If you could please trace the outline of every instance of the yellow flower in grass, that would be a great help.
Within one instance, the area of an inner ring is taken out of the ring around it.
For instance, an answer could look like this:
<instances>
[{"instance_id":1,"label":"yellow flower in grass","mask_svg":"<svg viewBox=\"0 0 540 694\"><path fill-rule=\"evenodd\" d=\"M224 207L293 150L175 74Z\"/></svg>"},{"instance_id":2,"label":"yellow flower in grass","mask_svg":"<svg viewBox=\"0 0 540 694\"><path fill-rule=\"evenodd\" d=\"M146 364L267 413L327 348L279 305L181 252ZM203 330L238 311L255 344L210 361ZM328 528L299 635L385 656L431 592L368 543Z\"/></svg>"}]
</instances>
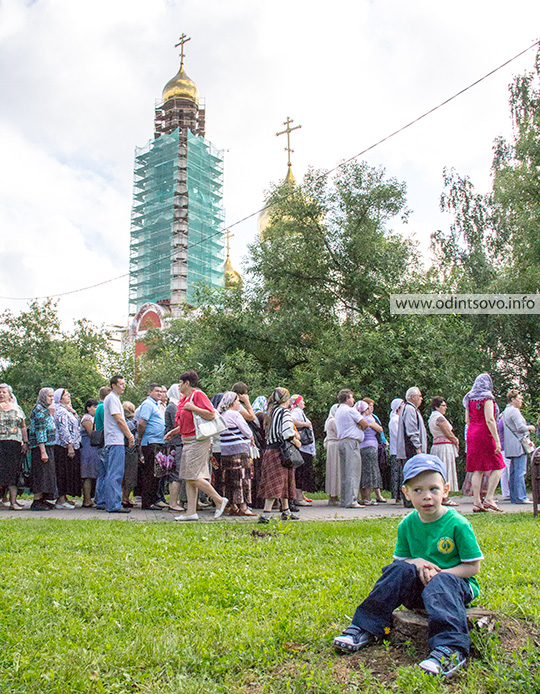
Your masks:
<instances>
[{"instance_id":1,"label":"yellow flower in grass","mask_svg":"<svg viewBox=\"0 0 540 694\"><path fill-rule=\"evenodd\" d=\"M389 634L391 630L390 627L386 627L384 628L384 632L387 636Z\"/></svg>"}]
</instances>

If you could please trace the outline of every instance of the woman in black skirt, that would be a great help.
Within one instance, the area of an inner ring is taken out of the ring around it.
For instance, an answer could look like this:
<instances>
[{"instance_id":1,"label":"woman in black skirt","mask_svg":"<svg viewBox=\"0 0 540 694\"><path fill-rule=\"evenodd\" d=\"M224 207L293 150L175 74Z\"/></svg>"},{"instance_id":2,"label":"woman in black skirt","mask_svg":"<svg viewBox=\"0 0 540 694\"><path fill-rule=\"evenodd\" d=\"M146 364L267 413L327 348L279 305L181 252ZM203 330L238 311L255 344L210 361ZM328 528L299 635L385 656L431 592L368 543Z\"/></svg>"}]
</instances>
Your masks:
<instances>
[{"instance_id":1,"label":"woman in black skirt","mask_svg":"<svg viewBox=\"0 0 540 694\"><path fill-rule=\"evenodd\" d=\"M36 403L30 415L29 444L31 451L31 488L34 498L30 510L35 511L50 511L54 506L46 501L57 499L57 492L54 451L56 429L53 418L50 413L49 408L53 401L54 392L52 388L41 388Z\"/></svg>"},{"instance_id":2,"label":"woman in black skirt","mask_svg":"<svg viewBox=\"0 0 540 694\"><path fill-rule=\"evenodd\" d=\"M76 496L81 496L80 453L80 421L71 404L71 397L67 389L59 388L54 393L55 410L54 415L54 421L56 428L55 451L55 462L58 493L56 508L73 510L76 505L69 500L67 495Z\"/></svg>"},{"instance_id":3,"label":"woman in black skirt","mask_svg":"<svg viewBox=\"0 0 540 694\"><path fill-rule=\"evenodd\" d=\"M9 489L10 503L10 510L18 510L22 509L17 504L17 496L18 482L22 467L22 455L27 449L28 439L24 413L18 404L12 399L10 387L5 383L0 385L0 487Z\"/></svg>"}]
</instances>

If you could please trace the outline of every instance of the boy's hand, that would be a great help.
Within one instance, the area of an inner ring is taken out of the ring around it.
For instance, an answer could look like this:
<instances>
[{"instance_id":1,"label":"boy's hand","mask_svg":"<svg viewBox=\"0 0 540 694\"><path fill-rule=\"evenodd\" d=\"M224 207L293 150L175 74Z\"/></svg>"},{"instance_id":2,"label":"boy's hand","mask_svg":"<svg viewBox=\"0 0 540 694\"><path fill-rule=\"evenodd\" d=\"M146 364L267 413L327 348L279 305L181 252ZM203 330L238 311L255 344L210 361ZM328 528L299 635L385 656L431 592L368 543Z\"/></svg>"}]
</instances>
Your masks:
<instances>
[{"instance_id":1,"label":"boy's hand","mask_svg":"<svg viewBox=\"0 0 540 694\"><path fill-rule=\"evenodd\" d=\"M440 567L428 561L421 558L417 558L409 560L409 563L413 564L417 567L418 575L423 585L427 585L431 579L436 574L441 571Z\"/></svg>"}]
</instances>

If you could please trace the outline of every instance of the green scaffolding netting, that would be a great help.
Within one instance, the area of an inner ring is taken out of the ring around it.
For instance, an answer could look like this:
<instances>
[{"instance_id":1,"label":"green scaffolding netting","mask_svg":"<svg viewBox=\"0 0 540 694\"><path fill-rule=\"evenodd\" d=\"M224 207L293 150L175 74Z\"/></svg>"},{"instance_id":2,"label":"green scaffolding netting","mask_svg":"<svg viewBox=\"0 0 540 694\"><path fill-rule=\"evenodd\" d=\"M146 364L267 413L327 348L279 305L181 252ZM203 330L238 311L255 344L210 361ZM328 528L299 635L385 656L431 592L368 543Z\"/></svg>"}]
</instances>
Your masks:
<instances>
[{"instance_id":1,"label":"green scaffolding netting","mask_svg":"<svg viewBox=\"0 0 540 694\"><path fill-rule=\"evenodd\" d=\"M222 153L214 148L210 142L188 131L188 156L187 179L189 206L188 218L189 224L188 240L187 299L188 303L194 305L196 284L203 282L214 287L222 287L224 283L224 236L223 232L224 216L222 205L223 165Z\"/></svg>"},{"instance_id":2,"label":"green scaffolding netting","mask_svg":"<svg viewBox=\"0 0 540 694\"><path fill-rule=\"evenodd\" d=\"M170 134L165 134L136 150L134 177L134 188L130 244L130 312L135 312L145 303L171 300L173 284L173 239L175 219L184 228L187 220L187 303L194 305L196 284L202 282L215 287L224 286L224 253L222 195L223 163L221 153L209 142L188 132L187 152L184 143L180 143L178 129ZM187 172L183 170L187 162Z\"/></svg>"}]
</instances>

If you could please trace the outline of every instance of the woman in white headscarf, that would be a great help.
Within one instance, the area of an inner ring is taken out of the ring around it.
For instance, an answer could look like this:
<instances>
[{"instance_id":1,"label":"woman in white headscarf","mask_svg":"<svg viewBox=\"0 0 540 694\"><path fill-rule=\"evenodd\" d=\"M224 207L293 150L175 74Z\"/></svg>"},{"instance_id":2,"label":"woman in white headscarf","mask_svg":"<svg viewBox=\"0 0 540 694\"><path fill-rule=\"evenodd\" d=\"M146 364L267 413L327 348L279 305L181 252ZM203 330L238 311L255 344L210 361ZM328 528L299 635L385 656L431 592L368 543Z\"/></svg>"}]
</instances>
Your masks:
<instances>
[{"instance_id":1,"label":"woman in white headscarf","mask_svg":"<svg viewBox=\"0 0 540 694\"><path fill-rule=\"evenodd\" d=\"M340 462L339 451L339 442L337 436L337 428L335 420L335 413L338 407L337 403L331 407L325 423L324 428L326 435L323 445L326 451L326 463L325 490L329 497L328 504L335 506L339 505L339 498L341 487Z\"/></svg>"},{"instance_id":2,"label":"woman in white headscarf","mask_svg":"<svg viewBox=\"0 0 540 694\"><path fill-rule=\"evenodd\" d=\"M215 475L220 477L220 488L229 501L230 506L229 511L230 515L247 516L256 516L249 508L251 501L251 460L250 449L253 442L252 432L245 418L240 411L240 395L233 391L228 391L223 394L218 407L218 412L222 414L228 428L219 434L221 443L221 454L219 468Z\"/></svg>"},{"instance_id":3,"label":"woman in white headscarf","mask_svg":"<svg viewBox=\"0 0 540 694\"><path fill-rule=\"evenodd\" d=\"M27 451L28 439L24 413L15 400L11 398L12 392L8 384L0 384L0 486L9 490L10 510L21 510L17 502L18 480L22 468L21 461L21 455Z\"/></svg>"},{"instance_id":4,"label":"woman in white headscarf","mask_svg":"<svg viewBox=\"0 0 540 694\"><path fill-rule=\"evenodd\" d=\"M390 489L392 498L398 502L401 498L402 472L401 464L397 460L397 443L399 420L399 414L404 404L404 400L400 398L394 398L391 403L391 411L389 421L389 445L390 467Z\"/></svg>"}]
</instances>

